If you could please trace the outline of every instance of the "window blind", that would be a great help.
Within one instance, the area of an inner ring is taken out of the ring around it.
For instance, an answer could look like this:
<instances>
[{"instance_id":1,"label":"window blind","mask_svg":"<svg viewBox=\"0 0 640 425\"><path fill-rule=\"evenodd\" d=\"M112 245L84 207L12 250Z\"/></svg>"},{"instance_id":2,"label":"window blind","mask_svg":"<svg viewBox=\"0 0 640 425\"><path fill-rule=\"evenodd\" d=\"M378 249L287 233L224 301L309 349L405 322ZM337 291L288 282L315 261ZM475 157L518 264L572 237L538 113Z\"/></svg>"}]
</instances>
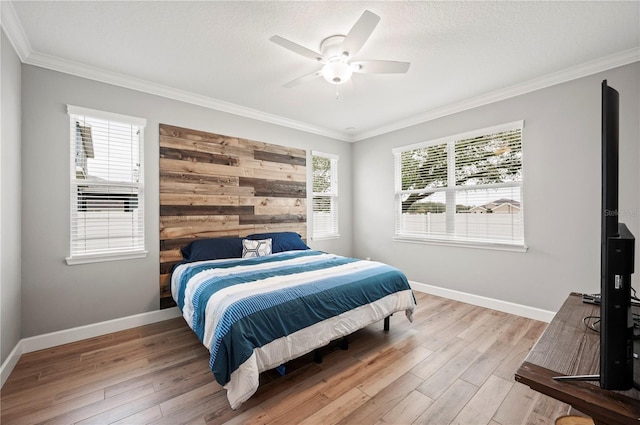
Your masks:
<instances>
[{"instance_id":1,"label":"window blind","mask_svg":"<svg viewBox=\"0 0 640 425\"><path fill-rule=\"evenodd\" d=\"M70 179L70 255L67 259L67 264L134 257L145 254L144 235L144 175L142 143L145 120L138 118L69 105L71 166Z\"/></svg>"},{"instance_id":2,"label":"window blind","mask_svg":"<svg viewBox=\"0 0 640 425\"><path fill-rule=\"evenodd\" d=\"M312 152L313 196L312 208L313 212L313 238L320 238L335 237L339 236L338 225L338 157L334 155L317 152Z\"/></svg>"},{"instance_id":3,"label":"window blind","mask_svg":"<svg viewBox=\"0 0 640 425\"><path fill-rule=\"evenodd\" d=\"M516 245L524 245L524 230L522 192L523 177L522 170L522 134L523 122L519 121L420 144L394 149L396 180L396 237L427 240Z\"/></svg>"}]
</instances>

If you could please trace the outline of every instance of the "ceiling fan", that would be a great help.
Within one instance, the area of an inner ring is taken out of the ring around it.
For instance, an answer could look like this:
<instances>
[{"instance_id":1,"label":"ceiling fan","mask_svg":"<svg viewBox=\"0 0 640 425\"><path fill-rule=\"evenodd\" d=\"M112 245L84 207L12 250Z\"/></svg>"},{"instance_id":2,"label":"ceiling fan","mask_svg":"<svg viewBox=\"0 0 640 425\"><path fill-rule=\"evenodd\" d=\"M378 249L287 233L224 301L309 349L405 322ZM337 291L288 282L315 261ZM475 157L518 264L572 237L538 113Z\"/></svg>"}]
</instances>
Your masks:
<instances>
[{"instance_id":1,"label":"ceiling fan","mask_svg":"<svg viewBox=\"0 0 640 425\"><path fill-rule=\"evenodd\" d=\"M406 73L411 63L385 60L373 60L351 61L371 35L381 18L367 9L346 35L333 35L326 38L320 43L320 54L314 51L276 35L271 37L271 41L293 52L321 63L322 67L313 72L295 79L283 85L283 87L290 88L322 76L327 82L337 85L347 82L351 77L353 73Z\"/></svg>"}]
</instances>

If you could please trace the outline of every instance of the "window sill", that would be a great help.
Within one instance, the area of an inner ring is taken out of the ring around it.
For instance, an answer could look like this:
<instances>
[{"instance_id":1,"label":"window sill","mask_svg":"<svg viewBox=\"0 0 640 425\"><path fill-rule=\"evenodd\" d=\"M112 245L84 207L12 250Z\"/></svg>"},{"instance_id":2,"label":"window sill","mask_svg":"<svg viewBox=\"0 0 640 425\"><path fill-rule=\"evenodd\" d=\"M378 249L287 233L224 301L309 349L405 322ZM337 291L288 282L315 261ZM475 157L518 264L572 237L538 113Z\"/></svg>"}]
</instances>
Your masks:
<instances>
[{"instance_id":1,"label":"window sill","mask_svg":"<svg viewBox=\"0 0 640 425\"><path fill-rule=\"evenodd\" d=\"M529 246L516 244L484 242L462 241L458 241L443 239L412 238L407 236L397 236L392 239L398 242L434 245L460 247L465 248L482 249L517 252L527 252Z\"/></svg>"},{"instance_id":2,"label":"window sill","mask_svg":"<svg viewBox=\"0 0 640 425\"><path fill-rule=\"evenodd\" d=\"M340 238L340 234L333 234L329 235L326 235L312 236L311 240L314 241L327 240L334 239L338 239Z\"/></svg>"},{"instance_id":3,"label":"window sill","mask_svg":"<svg viewBox=\"0 0 640 425\"><path fill-rule=\"evenodd\" d=\"M108 254L101 254L79 255L65 258L66 264L69 265L76 265L112 261L116 261L133 259L146 258L148 251L144 250L145 251L136 251Z\"/></svg>"}]
</instances>

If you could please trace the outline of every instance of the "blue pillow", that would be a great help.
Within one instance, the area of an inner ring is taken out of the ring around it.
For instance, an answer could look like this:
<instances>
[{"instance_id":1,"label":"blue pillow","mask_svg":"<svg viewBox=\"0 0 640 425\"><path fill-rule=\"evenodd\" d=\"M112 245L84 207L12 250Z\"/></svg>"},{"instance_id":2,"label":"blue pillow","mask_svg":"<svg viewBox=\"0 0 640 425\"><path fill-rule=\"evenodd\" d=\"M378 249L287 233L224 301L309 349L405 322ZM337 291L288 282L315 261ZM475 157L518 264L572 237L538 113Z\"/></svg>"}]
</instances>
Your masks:
<instances>
[{"instance_id":1,"label":"blue pillow","mask_svg":"<svg viewBox=\"0 0 640 425\"><path fill-rule=\"evenodd\" d=\"M254 234L247 236L247 239L253 240L272 239L272 253L276 253L284 251L295 250L306 250L310 249L301 238L300 234L293 232L275 232L271 233L266 233Z\"/></svg>"},{"instance_id":2,"label":"blue pillow","mask_svg":"<svg viewBox=\"0 0 640 425\"><path fill-rule=\"evenodd\" d=\"M223 237L217 238L196 239L181 249L184 260L190 262L220 259L235 258L242 258L242 238L236 237Z\"/></svg>"}]
</instances>

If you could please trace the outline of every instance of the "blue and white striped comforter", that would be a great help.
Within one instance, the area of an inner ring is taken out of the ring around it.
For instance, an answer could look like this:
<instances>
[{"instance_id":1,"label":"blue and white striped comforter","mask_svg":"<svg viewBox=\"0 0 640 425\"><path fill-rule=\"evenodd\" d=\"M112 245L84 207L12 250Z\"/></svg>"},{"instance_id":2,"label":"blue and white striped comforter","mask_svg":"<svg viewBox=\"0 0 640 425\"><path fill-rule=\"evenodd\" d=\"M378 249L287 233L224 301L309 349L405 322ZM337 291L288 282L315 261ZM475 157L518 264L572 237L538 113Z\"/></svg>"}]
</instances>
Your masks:
<instances>
[{"instance_id":1,"label":"blue and white striped comforter","mask_svg":"<svg viewBox=\"0 0 640 425\"><path fill-rule=\"evenodd\" d=\"M283 252L264 257L207 261L181 264L173 272L171 284L172 294L186 321L210 352L210 366L217 382L225 387L231 407L235 409L257 391L260 372L276 367L285 362L325 345L331 341L384 318L395 312L404 310L410 321L415 304L415 299L404 274L397 269L381 263L354 259L312 250Z\"/></svg>"}]
</instances>

